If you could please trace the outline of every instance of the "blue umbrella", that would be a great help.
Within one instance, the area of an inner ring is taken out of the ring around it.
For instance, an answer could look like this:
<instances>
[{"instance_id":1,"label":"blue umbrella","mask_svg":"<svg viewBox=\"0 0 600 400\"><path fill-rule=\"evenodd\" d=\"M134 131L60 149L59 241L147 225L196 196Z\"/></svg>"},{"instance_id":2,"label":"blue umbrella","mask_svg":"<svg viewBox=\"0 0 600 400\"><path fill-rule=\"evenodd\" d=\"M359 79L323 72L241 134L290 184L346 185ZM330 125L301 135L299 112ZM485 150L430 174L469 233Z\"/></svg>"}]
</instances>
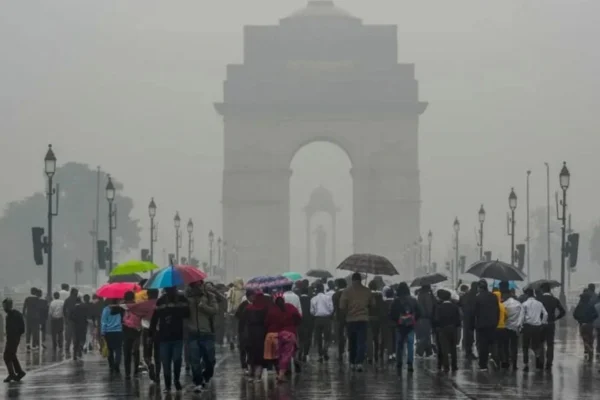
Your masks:
<instances>
[{"instance_id":1,"label":"blue umbrella","mask_svg":"<svg viewBox=\"0 0 600 400\"><path fill-rule=\"evenodd\" d=\"M516 281L508 281L509 286L509 290L517 289L518 287L515 282ZM494 280L493 283L493 288L499 288L499 285L500 281L496 280Z\"/></svg>"},{"instance_id":2,"label":"blue umbrella","mask_svg":"<svg viewBox=\"0 0 600 400\"><path fill-rule=\"evenodd\" d=\"M206 274L198 269L190 266L169 266L159 271L150 278L146 284L146 288L153 289L159 289L171 287L182 287L189 284L203 280L206 278Z\"/></svg>"}]
</instances>

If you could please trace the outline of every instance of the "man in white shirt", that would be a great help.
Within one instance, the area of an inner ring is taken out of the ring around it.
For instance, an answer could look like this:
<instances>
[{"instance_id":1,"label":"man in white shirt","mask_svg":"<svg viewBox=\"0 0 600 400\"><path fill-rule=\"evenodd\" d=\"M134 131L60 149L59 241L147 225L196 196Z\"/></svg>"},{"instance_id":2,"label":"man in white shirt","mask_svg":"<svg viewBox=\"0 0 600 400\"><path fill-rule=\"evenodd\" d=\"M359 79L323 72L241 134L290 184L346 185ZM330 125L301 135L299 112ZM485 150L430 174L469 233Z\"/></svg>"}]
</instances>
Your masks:
<instances>
[{"instance_id":1,"label":"man in white shirt","mask_svg":"<svg viewBox=\"0 0 600 400\"><path fill-rule=\"evenodd\" d=\"M326 293L325 294L331 297L332 297L335 292L336 292L335 288L335 284L334 281L328 281L327 283L328 289Z\"/></svg>"},{"instance_id":2,"label":"man in white shirt","mask_svg":"<svg viewBox=\"0 0 600 400\"><path fill-rule=\"evenodd\" d=\"M61 290L58 292L61 300L66 300L70 295L70 288L68 284L64 283L62 284L61 285Z\"/></svg>"},{"instance_id":3,"label":"man in white shirt","mask_svg":"<svg viewBox=\"0 0 600 400\"><path fill-rule=\"evenodd\" d=\"M64 348L63 347L64 317L63 312L64 303L59 292L55 292L53 295L53 299L49 306L49 312L51 327L51 333L53 348L53 350L60 349Z\"/></svg>"},{"instance_id":4,"label":"man in white shirt","mask_svg":"<svg viewBox=\"0 0 600 400\"><path fill-rule=\"evenodd\" d=\"M334 310L332 297L324 293L324 287L322 283L318 283L316 286L316 295L311 300L311 313L314 317L314 332L317 344L319 355L319 363L329 360L328 351L331 340L331 323Z\"/></svg>"},{"instance_id":5,"label":"man in white shirt","mask_svg":"<svg viewBox=\"0 0 600 400\"><path fill-rule=\"evenodd\" d=\"M525 290L526 300L522 305L523 309L523 350L524 372L529 371L529 351L530 347L534 351L536 358L536 369L543 369L543 364L541 364L540 351L542 329L542 325L547 322L548 314L542 303L535 299L533 289L529 288Z\"/></svg>"},{"instance_id":6,"label":"man in white shirt","mask_svg":"<svg viewBox=\"0 0 600 400\"><path fill-rule=\"evenodd\" d=\"M513 297L509 291L504 291L502 294L503 302L506 312L506 320L505 325L508 338L508 358L504 358L509 364L505 365L506 368L512 364L513 370L517 370L517 357L518 351L519 333L522 328L524 314L522 304Z\"/></svg>"},{"instance_id":7,"label":"man in white shirt","mask_svg":"<svg viewBox=\"0 0 600 400\"><path fill-rule=\"evenodd\" d=\"M283 296L285 303L287 303L293 305L298 311L301 316L302 316L302 309L301 305L300 298L297 294L293 292L292 287L292 285L288 285L283 288L284 291Z\"/></svg>"}]
</instances>

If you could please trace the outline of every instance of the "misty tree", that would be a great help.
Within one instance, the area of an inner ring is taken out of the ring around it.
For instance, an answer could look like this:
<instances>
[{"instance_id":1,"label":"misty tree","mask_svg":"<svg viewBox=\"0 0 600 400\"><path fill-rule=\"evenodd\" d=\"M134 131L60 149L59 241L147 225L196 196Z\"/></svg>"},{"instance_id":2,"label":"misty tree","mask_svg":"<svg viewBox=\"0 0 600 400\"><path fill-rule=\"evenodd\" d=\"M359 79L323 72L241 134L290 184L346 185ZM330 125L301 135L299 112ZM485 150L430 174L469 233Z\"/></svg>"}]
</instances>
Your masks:
<instances>
[{"instance_id":1,"label":"misty tree","mask_svg":"<svg viewBox=\"0 0 600 400\"><path fill-rule=\"evenodd\" d=\"M594 263L600 264L600 223L597 223L593 228L590 241L590 246L589 248L591 261L596 262Z\"/></svg>"},{"instance_id":2,"label":"misty tree","mask_svg":"<svg viewBox=\"0 0 600 400\"><path fill-rule=\"evenodd\" d=\"M93 238L91 233L96 215L97 171L84 164L70 162L57 169L54 181L60 185L59 200L59 215L54 218L53 241L53 283L58 284L62 282L74 283L74 264L76 260L83 260L83 270L79 276L79 283L91 283L92 279L91 266L93 254ZM28 282L40 284L46 282L46 266L36 266L33 259L31 232L31 227L40 226L47 230L47 199L44 193L38 192L22 200L9 203L0 219L0 265L4 285L13 285ZM114 202L118 211L117 229L114 233L115 254L137 248L140 241L138 221L129 217L133 207L133 200L120 194L123 185L113 177L113 182L117 190L117 195ZM108 240L108 206L104 193L107 178L106 174L101 172L100 181L100 190L99 239Z\"/></svg>"}]
</instances>

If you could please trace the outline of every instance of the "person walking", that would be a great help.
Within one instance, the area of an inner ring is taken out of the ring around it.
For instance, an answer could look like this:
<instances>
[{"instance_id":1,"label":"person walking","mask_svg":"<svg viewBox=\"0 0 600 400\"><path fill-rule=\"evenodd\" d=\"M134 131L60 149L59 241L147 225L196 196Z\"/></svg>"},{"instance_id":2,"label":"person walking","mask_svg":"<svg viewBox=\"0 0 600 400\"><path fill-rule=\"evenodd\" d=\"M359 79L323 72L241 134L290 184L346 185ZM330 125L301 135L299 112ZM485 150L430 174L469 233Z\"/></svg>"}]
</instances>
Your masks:
<instances>
[{"instance_id":1,"label":"person walking","mask_svg":"<svg viewBox=\"0 0 600 400\"><path fill-rule=\"evenodd\" d=\"M82 302L81 297L76 297L75 305L69 314L69 318L73 328L73 360L77 360L83 357L83 349L85 342L88 328L89 310Z\"/></svg>"},{"instance_id":2,"label":"person walking","mask_svg":"<svg viewBox=\"0 0 600 400\"><path fill-rule=\"evenodd\" d=\"M53 299L49 306L50 325L53 351L56 351L58 347L58 349L62 350L63 346L64 318L63 311L64 301L60 297L60 293L56 291L53 295Z\"/></svg>"},{"instance_id":3,"label":"person walking","mask_svg":"<svg viewBox=\"0 0 600 400\"><path fill-rule=\"evenodd\" d=\"M200 394L206 387L214 375L215 357L215 333L214 318L219 310L216 297L211 291L207 290L202 281L189 285L186 294L189 304L189 319L187 319L188 331L188 348L190 352L192 376L194 386L193 391Z\"/></svg>"},{"instance_id":4,"label":"person walking","mask_svg":"<svg viewBox=\"0 0 600 400\"><path fill-rule=\"evenodd\" d=\"M37 288L33 287L30 291L30 295L25 300L23 306L22 314L25 321L26 333L26 346L27 350L38 350L40 343L40 303L37 294Z\"/></svg>"},{"instance_id":5,"label":"person walking","mask_svg":"<svg viewBox=\"0 0 600 400\"><path fill-rule=\"evenodd\" d=\"M231 351L235 349L235 344L240 342L237 336L238 331L237 324L238 320L235 318L235 314L238 308L243 301L245 294L243 279L238 277L234 281L227 294L228 302L228 313L227 317L228 321L228 340Z\"/></svg>"},{"instance_id":6,"label":"person walking","mask_svg":"<svg viewBox=\"0 0 600 400\"><path fill-rule=\"evenodd\" d=\"M451 301L451 293L446 290L440 289L437 293L441 303L435 307L433 318L433 325L439 338L440 350L438 354L441 355L441 362L444 372L449 372L450 368L453 372L458 370L457 357L457 334L458 330L461 326L461 317L459 305Z\"/></svg>"},{"instance_id":7,"label":"person walking","mask_svg":"<svg viewBox=\"0 0 600 400\"><path fill-rule=\"evenodd\" d=\"M47 347L45 345L46 339L46 328L48 320L49 314L49 304L47 300L43 297L43 293L41 289L37 289L36 295L38 299L39 324L40 336L40 346L43 350Z\"/></svg>"},{"instance_id":8,"label":"person walking","mask_svg":"<svg viewBox=\"0 0 600 400\"><path fill-rule=\"evenodd\" d=\"M156 304L156 309L152 317L149 332L151 338L157 337L160 344L160 356L162 365L164 382L165 384L164 393L170 393L173 382L177 392L182 390L180 379L182 363L184 320L189 317L189 305L187 300L184 295L178 293L176 287L170 287L165 289L165 294L159 298Z\"/></svg>"},{"instance_id":9,"label":"person walking","mask_svg":"<svg viewBox=\"0 0 600 400\"><path fill-rule=\"evenodd\" d=\"M17 352L20 340L25 331L25 324L23 316L19 311L13 309L13 303L11 299L7 298L2 301L3 308L6 314L5 325L6 342L5 344L3 357L8 371L8 375L4 380L5 384L14 381L20 381L26 374L22 368L17 357Z\"/></svg>"},{"instance_id":10,"label":"person walking","mask_svg":"<svg viewBox=\"0 0 600 400\"><path fill-rule=\"evenodd\" d=\"M72 311L75 306L79 293L77 288L71 288L70 294L68 298L64 300L63 308L63 312L65 323L65 350L68 355L70 353L71 345L73 341L74 335L74 328L71 320L69 317Z\"/></svg>"},{"instance_id":11,"label":"person walking","mask_svg":"<svg viewBox=\"0 0 600 400\"><path fill-rule=\"evenodd\" d=\"M343 291L340 300L340 310L346 317L346 324L349 349L349 360L351 369L359 372L363 372L363 365L365 358L368 323L369 319L369 309L372 305L372 300L371 291L362 284L362 275L359 273L353 273L351 286Z\"/></svg>"},{"instance_id":12,"label":"person walking","mask_svg":"<svg viewBox=\"0 0 600 400\"><path fill-rule=\"evenodd\" d=\"M383 295L379 288L379 283L375 280L371 280L368 286L371 291L371 305L369 308L369 326L367 338L367 357L369 364L373 363L377 366L383 359L383 327L389 319L384 303Z\"/></svg>"},{"instance_id":13,"label":"person walking","mask_svg":"<svg viewBox=\"0 0 600 400\"><path fill-rule=\"evenodd\" d=\"M124 331L126 327L125 321L131 319L127 322L127 326L132 326L136 323L129 314L133 314L141 319L141 331L140 340L142 347L144 361L148 369L149 378L155 383L160 383L160 359L157 341L152 338L149 333L150 322L154 313L159 293L157 289L148 289L146 295L142 297L135 296L136 300L135 303L128 303L120 305L125 309L124 324ZM135 353L132 354L135 359Z\"/></svg>"},{"instance_id":14,"label":"person walking","mask_svg":"<svg viewBox=\"0 0 600 400\"><path fill-rule=\"evenodd\" d=\"M347 287L346 279L337 279L337 290L332 296L332 303L334 307L334 312L333 323L335 327L334 331L335 335L335 340L338 350L338 361L342 363L346 347L346 316L340 309L340 299L343 292Z\"/></svg>"},{"instance_id":15,"label":"person walking","mask_svg":"<svg viewBox=\"0 0 600 400\"><path fill-rule=\"evenodd\" d=\"M514 371L518 369L517 365L518 357L519 333L521 332L523 321L523 308L521 303L513 297L510 291L502 291L503 304L506 311L506 336L507 340L503 347L504 358L510 367L511 365Z\"/></svg>"},{"instance_id":16,"label":"person walking","mask_svg":"<svg viewBox=\"0 0 600 400\"><path fill-rule=\"evenodd\" d=\"M416 340L417 338L416 354L420 357L424 356L428 357L433 355L432 332L432 321L434 316L436 304L437 303L434 295L429 285L425 285L420 288L417 300L421 314L420 318L417 322L415 328Z\"/></svg>"},{"instance_id":17,"label":"person walking","mask_svg":"<svg viewBox=\"0 0 600 400\"><path fill-rule=\"evenodd\" d=\"M421 316L421 311L417 300L410 295L410 290L408 286L405 282L401 282L398 287L397 292L397 296L392 303L390 308L389 319L396 324L396 365L399 373L402 369L404 350L406 346L407 355L406 362L408 372L413 372L415 327Z\"/></svg>"},{"instance_id":18,"label":"person walking","mask_svg":"<svg viewBox=\"0 0 600 400\"><path fill-rule=\"evenodd\" d=\"M541 362L541 353L540 349L542 330L542 325L547 322L548 314L543 304L534 297L534 292L532 288L529 288L524 291L528 299L522 304L523 310L523 341L522 339L524 368L525 372L529 371L529 350L532 349L535 355L537 369L543 369Z\"/></svg>"},{"instance_id":19,"label":"person walking","mask_svg":"<svg viewBox=\"0 0 600 400\"><path fill-rule=\"evenodd\" d=\"M103 310L100 324L101 335L105 343L108 350L108 359L109 369L111 373L120 373L120 366L122 354L123 335L122 318L124 312L118 303L118 299L113 299Z\"/></svg>"},{"instance_id":20,"label":"person walking","mask_svg":"<svg viewBox=\"0 0 600 400\"><path fill-rule=\"evenodd\" d=\"M246 375L250 375L250 371L248 361L248 346L249 348L248 331L247 322L245 318L245 310L250 303L249 298L253 295L253 291L247 290L245 297L241 304L238 307L234 315L236 319L238 345L240 365Z\"/></svg>"},{"instance_id":21,"label":"person walking","mask_svg":"<svg viewBox=\"0 0 600 400\"><path fill-rule=\"evenodd\" d=\"M496 367L508 368L508 360L505 356L506 354L505 350L508 345L508 339L506 329L506 320L507 316L506 309L502 301L502 296L499 289L496 289L492 292L497 298L499 309L499 315L492 354L493 355L492 360ZM506 282L506 287L508 287L508 282Z\"/></svg>"},{"instance_id":22,"label":"person walking","mask_svg":"<svg viewBox=\"0 0 600 400\"><path fill-rule=\"evenodd\" d=\"M579 330L584 346L584 356L586 361L592 361L594 352L593 344L594 336L594 328L593 324L597 317L598 319L598 314L596 311L595 304L592 300L592 294L587 290L580 295L579 302L573 312L573 317L579 324Z\"/></svg>"},{"instance_id":23,"label":"person walking","mask_svg":"<svg viewBox=\"0 0 600 400\"><path fill-rule=\"evenodd\" d=\"M547 283L543 283L540 287L542 295L537 299L542 303L548 314L548 319L546 324L542 326L541 339L541 347L540 352L541 362L547 371L552 369L554 357L554 342L556 330L556 322L565 316L566 312L559 299L558 299L552 295L550 285Z\"/></svg>"},{"instance_id":24,"label":"person walking","mask_svg":"<svg viewBox=\"0 0 600 400\"><path fill-rule=\"evenodd\" d=\"M303 317L299 331L299 346L298 357L300 361L306 361L312 345L314 325L314 318L311 313L311 297L308 284L302 283L300 298L301 307L299 311Z\"/></svg>"},{"instance_id":25,"label":"person walking","mask_svg":"<svg viewBox=\"0 0 600 400\"><path fill-rule=\"evenodd\" d=\"M384 312L386 317L384 322L382 323L383 345L389 362L393 362L396 358L396 337L397 321L393 321L389 319L391 309L395 296L394 291L390 286L383 289L384 301Z\"/></svg>"},{"instance_id":26,"label":"person walking","mask_svg":"<svg viewBox=\"0 0 600 400\"><path fill-rule=\"evenodd\" d=\"M128 309L128 306L135 305L135 294L131 291L125 292L124 301L124 312L122 324L123 336L123 345L125 377L126 380L130 380L132 376L132 360L133 362L133 376L138 376L139 372L140 356L140 343L142 322L140 316Z\"/></svg>"},{"instance_id":27,"label":"person walking","mask_svg":"<svg viewBox=\"0 0 600 400\"><path fill-rule=\"evenodd\" d=\"M470 288L466 294L460 297L459 304L463 314L463 349L467 360L477 360L477 357L474 352L475 336L475 326L474 309L478 291L478 282L472 282Z\"/></svg>"},{"instance_id":28,"label":"person walking","mask_svg":"<svg viewBox=\"0 0 600 400\"><path fill-rule=\"evenodd\" d=\"M275 299L275 305L280 311L280 329L278 335L278 360L279 364L277 382L283 382L287 381L286 375L290 371L291 365L297 346L297 328L300 324L302 317L294 304L286 303L284 296L277 296Z\"/></svg>"},{"instance_id":29,"label":"person walking","mask_svg":"<svg viewBox=\"0 0 600 400\"><path fill-rule=\"evenodd\" d=\"M247 296L250 303L246 306L242 319L246 326L248 334L247 339L247 346L249 369L249 382L260 381L262 377L262 372L265 365L264 354L267 316L271 305L269 300L264 296L262 292L249 292Z\"/></svg>"},{"instance_id":30,"label":"person walking","mask_svg":"<svg viewBox=\"0 0 600 400\"><path fill-rule=\"evenodd\" d=\"M332 317L334 310L332 297L324 293L324 287L322 283L318 283L316 286L316 294L311 300L311 310L310 314L314 317L314 338L317 346L319 357L318 361L321 363L329 360L328 349L331 342L331 327Z\"/></svg>"},{"instance_id":31,"label":"person walking","mask_svg":"<svg viewBox=\"0 0 600 400\"><path fill-rule=\"evenodd\" d=\"M481 279L478 284L478 293L475 299L473 314L474 322L477 335L477 345L479 357L479 369L484 372L488 370L488 366L489 354L493 347L497 328L500 316L500 311L498 299L495 295L489 292L487 281Z\"/></svg>"}]
</instances>

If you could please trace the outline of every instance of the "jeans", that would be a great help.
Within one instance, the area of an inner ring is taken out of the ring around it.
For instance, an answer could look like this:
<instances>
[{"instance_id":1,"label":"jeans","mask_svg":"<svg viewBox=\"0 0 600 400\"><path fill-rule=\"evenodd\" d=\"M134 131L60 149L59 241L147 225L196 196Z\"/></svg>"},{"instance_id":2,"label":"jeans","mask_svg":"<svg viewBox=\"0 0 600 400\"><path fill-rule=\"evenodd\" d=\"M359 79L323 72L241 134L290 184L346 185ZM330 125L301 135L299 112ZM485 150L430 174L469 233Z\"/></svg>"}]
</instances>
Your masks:
<instances>
[{"instance_id":1,"label":"jeans","mask_svg":"<svg viewBox=\"0 0 600 400\"><path fill-rule=\"evenodd\" d=\"M18 360L16 355L20 340L20 336L15 338L8 338L7 337L3 356L8 372L9 376L14 376L23 374L24 372Z\"/></svg>"},{"instance_id":2,"label":"jeans","mask_svg":"<svg viewBox=\"0 0 600 400\"><path fill-rule=\"evenodd\" d=\"M367 349L368 359L372 360L376 363L383 359L382 331L382 324L381 320L377 319L378 320L370 320L369 324L367 345Z\"/></svg>"},{"instance_id":3,"label":"jeans","mask_svg":"<svg viewBox=\"0 0 600 400\"><path fill-rule=\"evenodd\" d=\"M108 332L104 334L104 336L108 351L108 360L109 366L113 371L118 371L120 366L122 353L122 346L123 336L122 332Z\"/></svg>"},{"instance_id":4,"label":"jeans","mask_svg":"<svg viewBox=\"0 0 600 400\"><path fill-rule=\"evenodd\" d=\"M143 353L144 361L148 367L149 376L151 380L156 381L160 380L161 365L160 354L160 345L157 339L154 338L149 335L149 329L144 328L142 331Z\"/></svg>"},{"instance_id":5,"label":"jeans","mask_svg":"<svg viewBox=\"0 0 600 400\"><path fill-rule=\"evenodd\" d=\"M62 349L63 345L64 322L63 318L51 318L51 333L53 349L59 348Z\"/></svg>"},{"instance_id":6,"label":"jeans","mask_svg":"<svg viewBox=\"0 0 600 400\"><path fill-rule=\"evenodd\" d=\"M126 376L131 376L131 364L133 358L134 368L134 374L137 374L139 371L140 357L140 353L139 349L140 345L140 336L141 332L133 328L123 326L123 333L124 338L123 349L124 353L125 373Z\"/></svg>"},{"instance_id":7,"label":"jeans","mask_svg":"<svg viewBox=\"0 0 600 400\"><path fill-rule=\"evenodd\" d=\"M333 323L336 325L336 340L338 348L338 358L342 358L346 350L346 324L344 320L337 320Z\"/></svg>"},{"instance_id":8,"label":"jeans","mask_svg":"<svg viewBox=\"0 0 600 400\"><path fill-rule=\"evenodd\" d=\"M317 346L318 352L320 358L327 357L328 349L330 345L331 339L331 317L317 316L314 320L314 338Z\"/></svg>"},{"instance_id":9,"label":"jeans","mask_svg":"<svg viewBox=\"0 0 600 400\"><path fill-rule=\"evenodd\" d=\"M40 343L40 323L38 319L26 320L26 344L35 347L39 347Z\"/></svg>"},{"instance_id":10,"label":"jeans","mask_svg":"<svg viewBox=\"0 0 600 400\"><path fill-rule=\"evenodd\" d=\"M414 359L414 348L415 334L414 329L407 330L405 329L397 329L396 334L396 340L397 344L396 349L396 359L397 367L401 368L403 360L404 347L406 346L407 350L407 365L412 366Z\"/></svg>"},{"instance_id":11,"label":"jeans","mask_svg":"<svg viewBox=\"0 0 600 400\"><path fill-rule=\"evenodd\" d=\"M65 343L65 348L67 352L70 351L71 344L73 339L74 330L73 323L66 318L64 319L65 323L64 329Z\"/></svg>"},{"instance_id":12,"label":"jeans","mask_svg":"<svg viewBox=\"0 0 600 400\"><path fill-rule=\"evenodd\" d=\"M465 323L463 327L463 348L467 357L472 357L474 354L473 350L473 346L475 342L475 331L473 326Z\"/></svg>"},{"instance_id":13,"label":"jeans","mask_svg":"<svg viewBox=\"0 0 600 400\"><path fill-rule=\"evenodd\" d=\"M171 388L172 378L172 373L176 383L180 382L181 369L182 365L183 340L176 340L174 341L160 342L160 354L163 370L164 381L166 388Z\"/></svg>"},{"instance_id":14,"label":"jeans","mask_svg":"<svg viewBox=\"0 0 600 400\"><path fill-rule=\"evenodd\" d=\"M523 338L522 342L523 352L523 360L525 365L527 366L529 362L529 349L531 348L534 352L536 359L536 363L538 368L543 367L540 363L540 353L541 332L542 326L526 325L523 326Z\"/></svg>"},{"instance_id":15,"label":"jeans","mask_svg":"<svg viewBox=\"0 0 600 400\"><path fill-rule=\"evenodd\" d=\"M593 325L589 323L585 323L580 325L579 330L580 328L580 334L583 341L585 355L591 360L593 356L594 352L593 344L594 338L594 330Z\"/></svg>"},{"instance_id":16,"label":"jeans","mask_svg":"<svg viewBox=\"0 0 600 400\"><path fill-rule=\"evenodd\" d=\"M501 366L508 367L508 333L506 328L500 328L496 330L495 341L494 346L492 352L494 362L500 367Z\"/></svg>"},{"instance_id":17,"label":"jeans","mask_svg":"<svg viewBox=\"0 0 600 400\"><path fill-rule=\"evenodd\" d=\"M193 380L195 385L200 385L206 383L208 383L214 374L214 367L216 362L215 357L215 335L211 333L196 333L190 332L188 338L188 348L190 353L192 374Z\"/></svg>"},{"instance_id":18,"label":"jeans","mask_svg":"<svg viewBox=\"0 0 600 400\"><path fill-rule=\"evenodd\" d=\"M349 348L349 362L351 365L364 363L366 348L366 341L368 325L368 321L353 321L346 324Z\"/></svg>"}]
</instances>

